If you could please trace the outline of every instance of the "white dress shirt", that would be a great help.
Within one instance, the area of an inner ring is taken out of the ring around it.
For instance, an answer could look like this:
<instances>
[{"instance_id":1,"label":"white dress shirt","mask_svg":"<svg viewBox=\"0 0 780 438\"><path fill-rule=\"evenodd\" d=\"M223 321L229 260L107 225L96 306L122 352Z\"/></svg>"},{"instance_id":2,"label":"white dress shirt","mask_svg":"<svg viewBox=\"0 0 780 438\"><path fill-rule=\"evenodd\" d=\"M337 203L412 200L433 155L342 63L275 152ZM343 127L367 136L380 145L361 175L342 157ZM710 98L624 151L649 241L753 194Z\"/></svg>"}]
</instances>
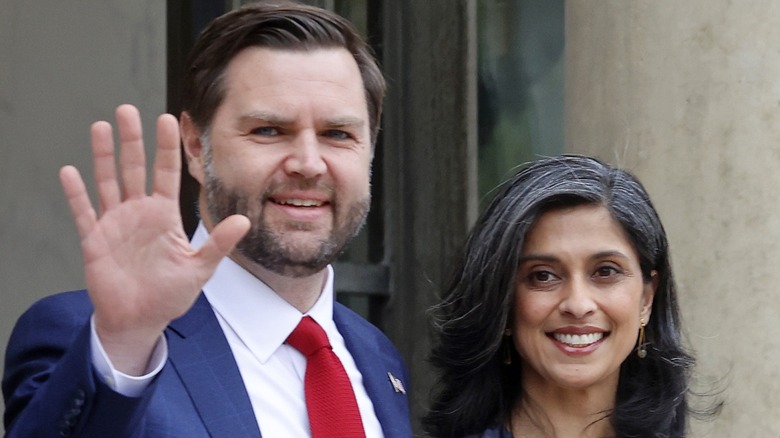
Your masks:
<instances>
[{"instance_id":1,"label":"white dress shirt","mask_svg":"<svg viewBox=\"0 0 780 438\"><path fill-rule=\"evenodd\" d=\"M309 315L324 329L336 354L344 365L353 387L367 437L383 437L381 426L374 412L373 404L364 387L362 376L333 321L333 269L328 265L327 279L317 303L304 315L285 301L260 280L226 257L220 263L216 271L203 288L227 339L246 387L257 421L264 437L311 437L305 401L304 382L306 359L301 353L284 342L303 316ZM97 338L93 327L93 361L98 372L109 386L126 395L138 395L161 369L167 358L167 346L163 338L155 350L147 375L137 378L120 373L113 368ZM199 248L209 235L201 222L192 238L192 246Z\"/></svg>"}]
</instances>

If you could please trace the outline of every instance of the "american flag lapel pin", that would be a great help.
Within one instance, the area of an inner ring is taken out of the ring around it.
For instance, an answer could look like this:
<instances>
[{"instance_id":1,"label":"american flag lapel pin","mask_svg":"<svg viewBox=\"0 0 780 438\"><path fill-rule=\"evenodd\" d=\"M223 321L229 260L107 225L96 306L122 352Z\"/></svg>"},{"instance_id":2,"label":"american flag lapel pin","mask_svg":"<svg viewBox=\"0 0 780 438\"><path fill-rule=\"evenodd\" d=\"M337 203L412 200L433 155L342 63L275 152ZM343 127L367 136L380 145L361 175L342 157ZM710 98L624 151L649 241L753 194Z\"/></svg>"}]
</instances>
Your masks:
<instances>
[{"instance_id":1,"label":"american flag lapel pin","mask_svg":"<svg viewBox=\"0 0 780 438\"><path fill-rule=\"evenodd\" d=\"M405 389L401 380L397 378L390 372L387 373L387 374L395 392L398 393L406 394L406 393Z\"/></svg>"}]
</instances>

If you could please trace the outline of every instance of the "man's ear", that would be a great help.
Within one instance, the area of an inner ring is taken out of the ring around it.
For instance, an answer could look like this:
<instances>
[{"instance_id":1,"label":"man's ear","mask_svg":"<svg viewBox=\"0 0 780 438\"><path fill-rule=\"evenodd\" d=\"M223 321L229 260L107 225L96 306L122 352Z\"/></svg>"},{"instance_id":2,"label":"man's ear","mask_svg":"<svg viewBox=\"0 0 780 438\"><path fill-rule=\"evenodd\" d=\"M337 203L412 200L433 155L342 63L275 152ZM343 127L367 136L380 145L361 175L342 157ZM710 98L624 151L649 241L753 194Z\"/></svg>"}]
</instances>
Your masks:
<instances>
[{"instance_id":1,"label":"man's ear","mask_svg":"<svg viewBox=\"0 0 780 438\"><path fill-rule=\"evenodd\" d=\"M202 185L204 184L204 165L203 146L200 139L201 134L200 130L195 124L190 115L186 112L182 112L180 119L180 128L182 141L188 168L190 175Z\"/></svg>"}]
</instances>

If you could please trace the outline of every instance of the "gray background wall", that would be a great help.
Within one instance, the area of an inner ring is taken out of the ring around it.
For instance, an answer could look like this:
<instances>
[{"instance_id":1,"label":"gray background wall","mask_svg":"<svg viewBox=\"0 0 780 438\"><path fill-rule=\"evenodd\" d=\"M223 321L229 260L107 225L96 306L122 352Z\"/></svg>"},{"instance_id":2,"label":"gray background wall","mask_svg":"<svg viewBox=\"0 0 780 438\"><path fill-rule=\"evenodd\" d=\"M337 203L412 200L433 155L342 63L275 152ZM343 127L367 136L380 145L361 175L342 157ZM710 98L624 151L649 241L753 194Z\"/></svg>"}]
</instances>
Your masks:
<instances>
[{"instance_id":1,"label":"gray background wall","mask_svg":"<svg viewBox=\"0 0 780 438\"><path fill-rule=\"evenodd\" d=\"M4 358L5 345L16 318L36 299L61 290L84 288L79 240L59 185L58 170L64 164L75 164L90 181L92 173L89 143L89 125L96 120L113 120L113 108L124 102L137 104L145 117L146 137L152 139L154 118L165 109L165 2L157 0L98 0L30 1L0 0L0 209L0 358Z\"/></svg>"}]
</instances>

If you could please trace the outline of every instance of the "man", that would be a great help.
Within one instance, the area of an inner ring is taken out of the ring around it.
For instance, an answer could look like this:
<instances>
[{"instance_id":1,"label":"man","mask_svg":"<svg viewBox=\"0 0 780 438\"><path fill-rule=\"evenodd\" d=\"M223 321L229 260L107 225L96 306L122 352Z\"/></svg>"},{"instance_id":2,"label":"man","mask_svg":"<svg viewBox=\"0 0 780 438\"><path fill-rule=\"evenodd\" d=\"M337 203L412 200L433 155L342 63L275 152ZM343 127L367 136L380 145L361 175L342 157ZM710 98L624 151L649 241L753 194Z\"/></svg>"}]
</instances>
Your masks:
<instances>
[{"instance_id":1,"label":"man","mask_svg":"<svg viewBox=\"0 0 780 438\"><path fill-rule=\"evenodd\" d=\"M81 238L87 290L60 294L39 301L20 318L8 345L3 386L6 408L4 420L8 436L164 437L273 437L320 436L318 431L336 427L330 436L411 437L405 383L408 377L399 355L384 334L333 300L333 272L329 264L366 220L370 196L370 168L381 112L385 81L365 44L346 20L322 9L295 4L255 4L224 15L211 24L196 42L184 82L183 109L179 122L171 115L160 116L157 125L158 147L151 195L147 195L140 117L134 106L122 105L116 111L120 142L119 173L115 166L111 125L96 121L91 130L99 213L94 210L78 170L66 165L59 175ZM184 233L178 209L180 132L189 172L201 185L198 202L201 221L190 243ZM294 341L305 321L332 346L311 354ZM318 411L327 400L344 373L346 411ZM325 386L325 402L310 393L310 375ZM327 367L309 354L331 355Z\"/></svg>"}]
</instances>

